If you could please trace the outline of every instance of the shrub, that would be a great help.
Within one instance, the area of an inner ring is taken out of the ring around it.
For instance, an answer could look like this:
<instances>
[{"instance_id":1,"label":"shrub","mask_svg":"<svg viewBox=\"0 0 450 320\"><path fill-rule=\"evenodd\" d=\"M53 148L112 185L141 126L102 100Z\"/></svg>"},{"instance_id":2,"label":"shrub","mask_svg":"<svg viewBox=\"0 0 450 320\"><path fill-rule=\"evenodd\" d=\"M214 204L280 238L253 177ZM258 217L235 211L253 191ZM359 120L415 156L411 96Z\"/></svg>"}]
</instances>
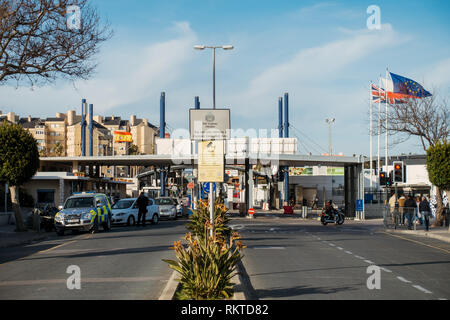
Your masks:
<instances>
[{"instance_id":1,"label":"shrub","mask_svg":"<svg viewBox=\"0 0 450 320\"><path fill-rule=\"evenodd\" d=\"M187 244L183 245L181 241L175 241L173 248L176 254L177 260L162 260L168 263L170 267L181 275L180 281L183 292L182 296L187 299L200 300L213 300L230 298L233 293L233 289L231 280L235 273L238 262L242 259L241 251L244 247L240 239L240 235L230 229L227 225L228 219L225 215L227 209L222 205L215 205L215 225L213 237L210 237L211 224L209 220L209 211L207 205L202 204L198 210L191 216L191 220L187 227L191 232L186 235Z\"/></svg>"}]
</instances>

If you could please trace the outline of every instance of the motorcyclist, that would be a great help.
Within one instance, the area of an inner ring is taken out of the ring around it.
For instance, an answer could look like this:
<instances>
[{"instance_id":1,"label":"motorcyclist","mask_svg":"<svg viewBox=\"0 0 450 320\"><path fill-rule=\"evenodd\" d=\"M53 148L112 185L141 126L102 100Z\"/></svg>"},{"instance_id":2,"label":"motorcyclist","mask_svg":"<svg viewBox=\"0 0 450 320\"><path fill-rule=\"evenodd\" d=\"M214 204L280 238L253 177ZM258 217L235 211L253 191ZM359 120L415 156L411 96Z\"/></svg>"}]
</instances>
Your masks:
<instances>
[{"instance_id":1,"label":"motorcyclist","mask_svg":"<svg viewBox=\"0 0 450 320\"><path fill-rule=\"evenodd\" d=\"M330 217L330 219L336 220L335 219L335 210L332 203L332 200L330 200L326 203L325 208L325 214Z\"/></svg>"}]
</instances>

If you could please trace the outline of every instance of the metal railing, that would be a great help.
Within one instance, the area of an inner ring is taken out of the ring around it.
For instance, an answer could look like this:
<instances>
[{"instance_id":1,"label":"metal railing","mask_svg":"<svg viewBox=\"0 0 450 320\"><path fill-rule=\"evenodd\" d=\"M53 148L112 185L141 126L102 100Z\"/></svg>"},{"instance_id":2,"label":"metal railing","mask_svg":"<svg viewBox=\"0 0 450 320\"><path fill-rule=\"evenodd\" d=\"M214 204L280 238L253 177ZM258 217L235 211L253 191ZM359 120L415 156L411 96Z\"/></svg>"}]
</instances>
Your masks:
<instances>
[{"instance_id":1,"label":"metal railing","mask_svg":"<svg viewBox=\"0 0 450 320\"><path fill-rule=\"evenodd\" d=\"M383 214L383 218L384 224L386 228L395 229L403 229L416 230L417 224L421 221L418 215L418 212L416 208L400 207L391 206L387 205L382 209L384 210Z\"/></svg>"}]
</instances>

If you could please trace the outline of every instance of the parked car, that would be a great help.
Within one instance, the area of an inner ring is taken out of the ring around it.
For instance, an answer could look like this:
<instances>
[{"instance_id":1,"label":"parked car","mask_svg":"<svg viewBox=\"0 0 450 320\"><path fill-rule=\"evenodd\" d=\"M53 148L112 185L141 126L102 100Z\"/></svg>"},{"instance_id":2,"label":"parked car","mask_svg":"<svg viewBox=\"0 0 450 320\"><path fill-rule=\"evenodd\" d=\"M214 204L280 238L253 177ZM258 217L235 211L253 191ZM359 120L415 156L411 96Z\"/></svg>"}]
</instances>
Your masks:
<instances>
[{"instance_id":1,"label":"parked car","mask_svg":"<svg viewBox=\"0 0 450 320\"><path fill-rule=\"evenodd\" d=\"M138 198L128 198L126 199L122 199L116 202L112 207L112 224L118 224L135 225L138 220L139 209L136 202ZM160 216L158 207L155 203L155 199L149 199L149 204L147 208L146 221L156 225L159 221Z\"/></svg>"},{"instance_id":2,"label":"parked car","mask_svg":"<svg viewBox=\"0 0 450 320\"><path fill-rule=\"evenodd\" d=\"M66 200L64 206L59 207L60 211L56 214L54 219L56 231L58 235L62 236L66 230L81 231L97 231L101 225L105 231L110 231L111 227L111 207L108 199L106 195L101 193L83 192L71 196Z\"/></svg>"},{"instance_id":3,"label":"parked car","mask_svg":"<svg viewBox=\"0 0 450 320\"><path fill-rule=\"evenodd\" d=\"M174 220L177 218L177 211L175 203L172 198L166 197L156 198L155 203L159 209L159 213L161 218L165 218L169 219Z\"/></svg>"}]
</instances>

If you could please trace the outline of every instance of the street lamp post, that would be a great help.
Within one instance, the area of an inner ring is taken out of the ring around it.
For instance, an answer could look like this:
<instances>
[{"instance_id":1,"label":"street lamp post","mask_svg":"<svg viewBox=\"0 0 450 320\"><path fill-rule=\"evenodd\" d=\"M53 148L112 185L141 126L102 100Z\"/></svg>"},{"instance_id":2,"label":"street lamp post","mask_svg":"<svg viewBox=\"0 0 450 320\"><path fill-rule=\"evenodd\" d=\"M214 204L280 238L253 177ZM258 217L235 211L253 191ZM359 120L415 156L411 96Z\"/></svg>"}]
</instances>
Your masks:
<instances>
[{"instance_id":1,"label":"street lamp post","mask_svg":"<svg viewBox=\"0 0 450 320\"><path fill-rule=\"evenodd\" d=\"M193 49L200 50L204 50L207 48L212 49L213 53L213 109L216 109L216 105L215 84L215 53L216 49L233 50L234 48L232 45L216 46L195 45ZM211 226L210 234L211 238L213 236L214 220L214 192L213 188L214 184L210 181L210 201L209 205L210 209L210 221L212 228Z\"/></svg>"},{"instance_id":2,"label":"street lamp post","mask_svg":"<svg viewBox=\"0 0 450 320\"><path fill-rule=\"evenodd\" d=\"M193 49L199 50L203 50L208 49L206 48L212 49L213 55L213 109L216 109L216 103L215 84L215 53L216 49L232 50L235 48L231 45L217 46L209 46L201 45L197 45L193 47L195 48Z\"/></svg>"},{"instance_id":3,"label":"street lamp post","mask_svg":"<svg viewBox=\"0 0 450 320\"><path fill-rule=\"evenodd\" d=\"M326 123L330 124L329 125L329 156L332 156L332 126L335 122L335 118L331 118L329 119L325 119Z\"/></svg>"}]
</instances>

